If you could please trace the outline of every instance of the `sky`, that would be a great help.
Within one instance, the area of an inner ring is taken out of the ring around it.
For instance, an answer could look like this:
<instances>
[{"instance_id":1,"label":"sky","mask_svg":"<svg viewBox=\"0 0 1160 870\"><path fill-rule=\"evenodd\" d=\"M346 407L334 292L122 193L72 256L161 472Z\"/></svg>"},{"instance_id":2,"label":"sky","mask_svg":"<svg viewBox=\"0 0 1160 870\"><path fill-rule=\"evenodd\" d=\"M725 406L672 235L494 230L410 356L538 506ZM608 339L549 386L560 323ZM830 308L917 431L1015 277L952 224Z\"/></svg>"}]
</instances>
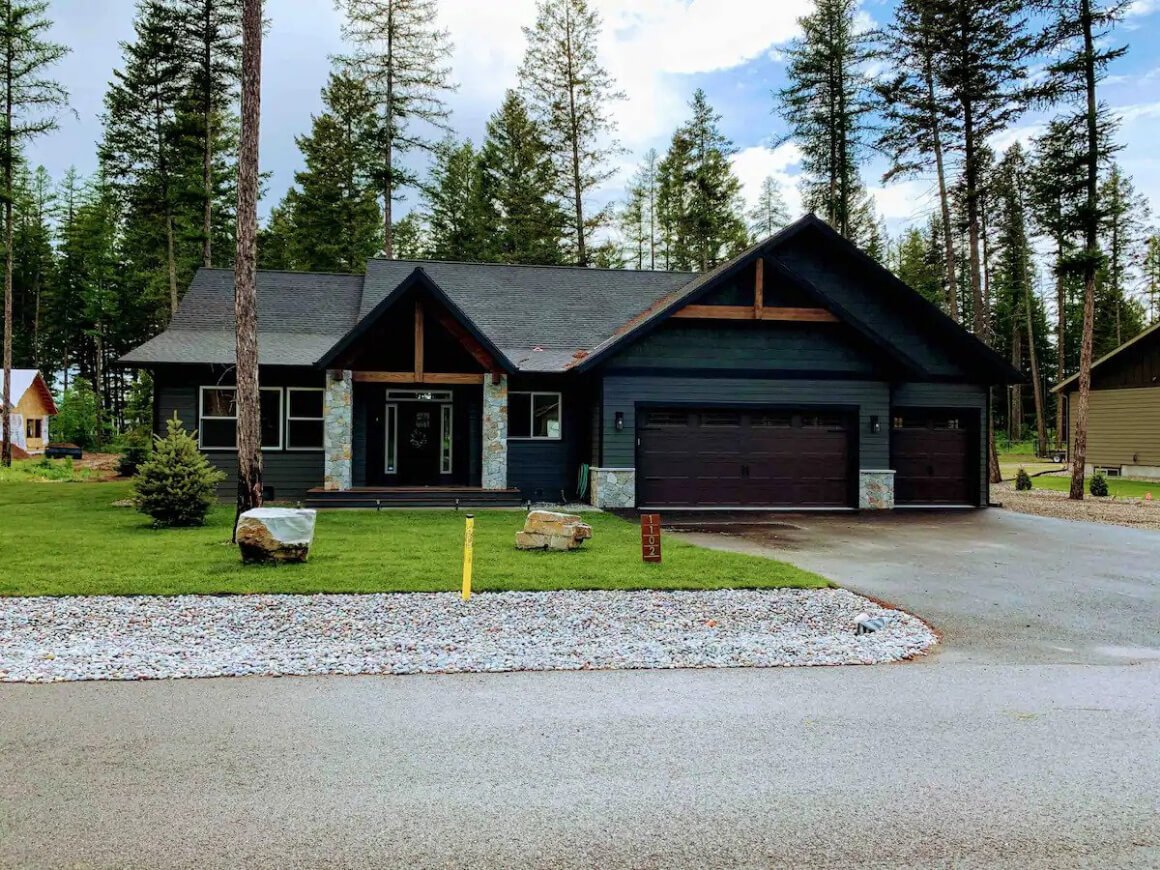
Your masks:
<instances>
[{"instance_id":1,"label":"sky","mask_svg":"<svg viewBox=\"0 0 1160 870\"><path fill-rule=\"evenodd\" d=\"M812 0L591 0L604 17L601 58L628 98L611 106L625 154L617 160L618 173L596 196L603 201L622 198L624 186L643 153L652 146L663 153L674 129L687 118L690 95L700 86L722 118L722 128L739 149L732 161L748 198L753 199L762 180L771 174L781 182L792 214L800 214L800 154L793 143L769 147L786 129L775 113L771 93L786 84L783 50L798 33L797 18L811 9ZM331 67L330 57L344 50L333 0L266 0L270 28L263 45L261 168L271 176L260 210L263 215L285 194L302 162L293 137L309 130L311 117L321 110L320 91ZM70 92L71 112L61 119L60 130L33 143L29 156L58 179L70 165L85 173L94 171L104 91L120 61L120 42L131 38L135 0L49 0L54 39L73 48L55 73ZM449 99L455 133L481 142L488 116L499 106L505 89L513 87L524 50L523 26L534 22L535 0L440 0L440 16L454 43L453 77L460 87ZM1129 54L1113 66L1100 97L1122 115L1120 164L1160 213L1160 0L1134 0L1117 38L1129 44ZM871 159L862 175L892 233L926 218L935 206L933 178L918 178L881 185L882 161ZM1049 115L1032 112L992 143L1000 149L1038 134ZM859 19L866 26L885 25L891 18L894 0L863 0Z\"/></svg>"}]
</instances>

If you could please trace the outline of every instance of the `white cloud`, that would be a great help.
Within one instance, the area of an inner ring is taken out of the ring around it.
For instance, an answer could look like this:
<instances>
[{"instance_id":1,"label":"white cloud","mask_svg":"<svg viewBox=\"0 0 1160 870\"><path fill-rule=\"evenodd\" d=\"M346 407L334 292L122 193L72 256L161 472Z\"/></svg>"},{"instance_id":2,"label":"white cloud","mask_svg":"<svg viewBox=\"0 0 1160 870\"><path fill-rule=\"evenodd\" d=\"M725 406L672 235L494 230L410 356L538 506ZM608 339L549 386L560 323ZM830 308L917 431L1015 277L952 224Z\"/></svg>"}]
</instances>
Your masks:
<instances>
[{"instance_id":1,"label":"white cloud","mask_svg":"<svg viewBox=\"0 0 1160 870\"><path fill-rule=\"evenodd\" d=\"M1160 0L1134 0L1134 2L1130 3L1125 13L1128 17L1148 15L1160 8Z\"/></svg>"},{"instance_id":2,"label":"white cloud","mask_svg":"<svg viewBox=\"0 0 1160 870\"><path fill-rule=\"evenodd\" d=\"M1142 119L1160 118L1160 101L1156 102L1144 103L1115 107L1114 110L1121 118L1126 125Z\"/></svg>"},{"instance_id":3,"label":"white cloud","mask_svg":"<svg viewBox=\"0 0 1160 870\"><path fill-rule=\"evenodd\" d=\"M636 152L668 135L684 115L690 90L680 77L731 69L763 56L797 34L796 19L812 7L810 0L763 2L752 0L596 0L595 4L603 19L601 60L628 97L611 108L619 126L618 137ZM535 0L507 0L485 3L474 0L443 0L440 7L441 20L455 41L454 74L461 87L454 106L458 115L460 108L485 116L497 106L505 89L515 86L526 43L521 28L535 21Z\"/></svg>"},{"instance_id":4,"label":"white cloud","mask_svg":"<svg viewBox=\"0 0 1160 870\"><path fill-rule=\"evenodd\" d=\"M787 142L773 149L762 146L753 146L740 151L732 157L732 168L742 184L743 194L749 207L755 204L761 185L766 177L772 176L780 184L790 215L794 217L800 216L802 212L801 196L798 187L796 175L789 172L790 168L799 165L802 155L799 147L794 142Z\"/></svg>"}]
</instances>

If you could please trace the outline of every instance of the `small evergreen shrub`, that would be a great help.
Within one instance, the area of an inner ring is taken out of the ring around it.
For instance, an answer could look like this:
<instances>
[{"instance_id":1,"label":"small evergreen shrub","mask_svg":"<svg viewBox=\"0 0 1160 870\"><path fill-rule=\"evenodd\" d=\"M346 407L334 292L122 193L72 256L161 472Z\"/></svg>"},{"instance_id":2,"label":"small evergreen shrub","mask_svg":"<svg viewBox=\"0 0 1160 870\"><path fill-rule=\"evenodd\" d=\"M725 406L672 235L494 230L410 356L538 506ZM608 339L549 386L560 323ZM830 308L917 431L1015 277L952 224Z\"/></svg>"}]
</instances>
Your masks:
<instances>
[{"instance_id":1,"label":"small evergreen shrub","mask_svg":"<svg viewBox=\"0 0 1160 870\"><path fill-rule=\"evenodd\" d=\"M1109 493L1107 481L1103 474L1097 473L1090 479L1089 489L1092 496L1099 497L1106 497Z\"/></svg>"},{"instance_id":2,"label":"small evergreen shrub","mask_svg":"<svg viewBox=\"0 0 1160 870\"><path fill-rule=\"evenodd\" d=\"M1015 480L1015 488L1019 491L1029 491L1033 488L1031 477L1022 466L1018 471Z\"/></svg>"},{"instance_id":3,"label":"small evergreen shrub","mask_svg":"<svg viewBox=\"0 0 1160 870\"><path fill-rule=\"evenodd\" d=\"M132 429L125 437L118 463L118 474L123 477L133 477L138 473L139 469L148 459L152 452L152 436L147 430L139 429Z\"/></svg>"},{"instance_id":4,"label":"small evergreen shrub","mask_svg":"<svg viewBox=\"0 0 1160 870\"><path fill-rule=\"evenodd\" d=\"M215 500L215 487L226 476L213 468L204 455L199 452L196 440L191 433L186 432L175 415L168 423L166 436L157 438L151 457L141 465L135 483L135 505L139 511L152 517L156 526L192 526L203 525L207 514Z\"/></svg>"}]
</instances>

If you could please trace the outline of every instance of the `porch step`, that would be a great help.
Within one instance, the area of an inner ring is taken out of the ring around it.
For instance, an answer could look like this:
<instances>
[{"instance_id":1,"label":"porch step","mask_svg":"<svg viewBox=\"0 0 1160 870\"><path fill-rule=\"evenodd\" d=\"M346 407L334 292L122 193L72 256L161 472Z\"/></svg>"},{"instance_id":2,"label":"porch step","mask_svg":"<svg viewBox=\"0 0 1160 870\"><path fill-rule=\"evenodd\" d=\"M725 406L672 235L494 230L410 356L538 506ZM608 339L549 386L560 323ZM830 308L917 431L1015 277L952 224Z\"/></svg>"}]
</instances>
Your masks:
<instances>
[{"instance_id":1,"label":"porch step","mask_svg":"<svg viewBox=\"0 0 1160 870\"><path fill-rule=\"evenodd\" d=\"M309 491L305 500L305 507L324 509L337 508L380 509L421 508L520 508L526 503L517 489L487 490L475 488L428 487L410 488L361 488L339 491L313 489Z\"/></svg>"}]
</instances>

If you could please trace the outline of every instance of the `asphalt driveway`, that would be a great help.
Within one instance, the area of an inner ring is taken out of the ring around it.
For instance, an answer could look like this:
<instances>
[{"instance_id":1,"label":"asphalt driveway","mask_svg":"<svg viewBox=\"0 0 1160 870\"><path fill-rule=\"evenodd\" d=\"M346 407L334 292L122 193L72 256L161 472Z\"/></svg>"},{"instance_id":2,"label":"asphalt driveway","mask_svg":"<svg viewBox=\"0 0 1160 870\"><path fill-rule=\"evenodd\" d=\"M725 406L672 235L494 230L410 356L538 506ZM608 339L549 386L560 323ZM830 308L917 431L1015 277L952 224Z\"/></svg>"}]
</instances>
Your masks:
<instances>
[{"instance_id":1,"label":"asphalt driveway","mask_svg":"<svg viewBox=\"0 0 1160 870\"><path fill-rule=\"evenodd\" d=\"M803 514L671 516L673 527L695 530L686 537L705 546L769 555L815 571L847 587L919 614L944 634L940 657L954 661L1021 663L1084 663L1125 664L1160 660L1160 532L1045 518L994 509L964 512L909 512L851 515Z\"/></svg>"},{"instance_id":2,"label":"asphalt driveway","mask_svg":"<svg viewBox=\"0 0 1160 870\"><path fill-rule=\"evenodd\" d=\"M743 536L712 535L714 546L773 547L777 554L928 616L946 633L942 651L916 663L889 666L799 669L211 680L0 686L0 867L701 867L840 866L1036 868L1160 866L1160 666L1155 658L1160 535L992 513L871 518L772 518L798 528L733 528Z\"/></svg>"}]
</instances>

